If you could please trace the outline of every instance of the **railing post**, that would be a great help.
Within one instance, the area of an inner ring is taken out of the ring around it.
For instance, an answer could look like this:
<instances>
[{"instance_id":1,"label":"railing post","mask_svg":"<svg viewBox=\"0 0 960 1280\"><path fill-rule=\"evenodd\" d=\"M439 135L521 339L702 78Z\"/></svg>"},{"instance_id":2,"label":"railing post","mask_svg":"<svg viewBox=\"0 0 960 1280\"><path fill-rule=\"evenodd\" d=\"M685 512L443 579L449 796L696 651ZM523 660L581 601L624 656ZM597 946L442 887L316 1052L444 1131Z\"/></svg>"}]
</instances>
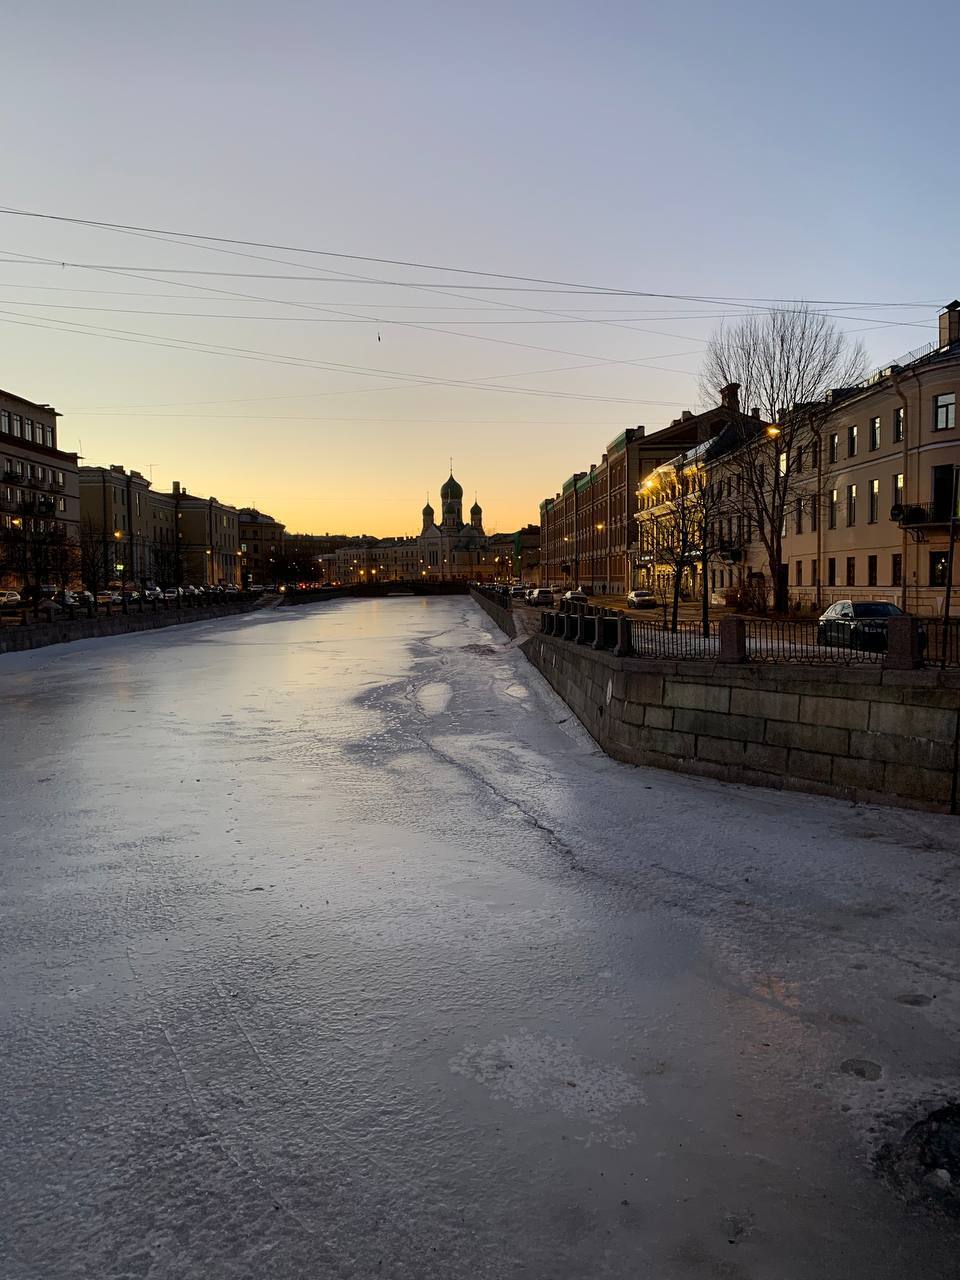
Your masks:
<instances>
[{"instance_id":1,"label":"railing post","mask_svg":"<svg viewBox=\"0 0 960 1280\"><path fill-rule=\"evenodd\" d=\"M892 617L887 620L887 649L883 659L883 664L886 668L896 670L907 670L919 668L923 665L923 652L919 624L915 617L906 616L902 617Z\"/></svg>"},{"instance_id":2,"label":"railing post","mask_svg":"<svg viewBox=\"0 0 960 1280\"><path fill-rule=\"evenodd\" d=\"M727 664L735 664L747 662L746 635L746 625L744 620L740 618L722 618L719 623L719 662Z\"/></svg>"},{"instance_id":3,"label":"railing post","mask_svg":"<svg viewBox=\"0 0 960 1280\"><path fill-rule=\"evenodd\" d=\"M616 641L613 652L616 657L630 656L633 652L631 625L630 620L621 612L616 619Z\"/></svg>"}]
</instances>

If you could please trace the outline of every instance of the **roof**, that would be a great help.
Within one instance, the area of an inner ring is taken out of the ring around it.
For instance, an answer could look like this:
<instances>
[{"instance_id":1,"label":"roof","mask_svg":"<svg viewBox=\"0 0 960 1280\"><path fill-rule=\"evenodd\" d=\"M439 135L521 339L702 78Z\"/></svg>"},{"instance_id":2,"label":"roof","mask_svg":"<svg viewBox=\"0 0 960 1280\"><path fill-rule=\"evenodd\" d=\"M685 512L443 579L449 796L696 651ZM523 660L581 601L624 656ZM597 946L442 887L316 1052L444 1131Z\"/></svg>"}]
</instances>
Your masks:
<instances>
[{"instance_id":1,"label":"roof","mask_svg":"<svg viewBox=\"0 0 960 1280\"><path fill-rule=\"evenodd\" d=\"M452 471L450 476L441 489L441 499L446 500L458 500L463 498L463 489L453 476Z\"/></svg>"}]
</instances>

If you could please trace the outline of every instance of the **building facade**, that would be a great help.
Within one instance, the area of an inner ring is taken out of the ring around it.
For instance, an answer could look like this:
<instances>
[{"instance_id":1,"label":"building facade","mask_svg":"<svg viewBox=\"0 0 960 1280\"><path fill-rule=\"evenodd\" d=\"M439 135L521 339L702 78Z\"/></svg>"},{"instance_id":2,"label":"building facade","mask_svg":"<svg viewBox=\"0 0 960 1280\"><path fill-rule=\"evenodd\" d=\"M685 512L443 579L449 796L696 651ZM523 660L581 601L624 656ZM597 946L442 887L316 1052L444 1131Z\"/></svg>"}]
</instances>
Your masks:
<instances>
[{"instance_id":1,"label":"building facade","mask_svg":"<svg viewBox=\"0 0 960 1280\"><path fill-rule=\"evenodd\" d=\"M938 340L873 375L859 386L834 391L820 449L821 471L817 485L818 501L798 501L785 526L784 557L788 566L790 596L797 603L822 608L839 599L885 599L911 612L938 616L944 609L951 515L958 516L957 480L960 475L960 447L957 403L960 392L960 301L954 301L940 314ZM953 590L960 586L960 554L954 566Z\"/></svg>"},{"instance_id":2,"label":"building facade","mask_svg":"<svg viewBox=\"0 0 960 1280\"><path fill-rule=\"evenodd\" d=\"M243 508L238 511L238 524L240 544L242 585L276 585L283 567L285 527L282 523L254 508Z\"/></svg>"},{"instance_id":3,"label":"building facade","mask_svg":"<svg viewBox=\"0 0 960 1280\"><path fill-rule=\"evenodd\" d=\"M734 461L740 441L763 434L768 426L755 410L744 416L739 401L739 385L731 384L723 388L719 405L697 415L687 411L679 421L696 437L698 442L648 472L638 487L636 498L638 586L655 591L664 600L671 596L677 577L682 597L701 597L705 584L712 601L741 600L752 583L764 579L763 549L742 499L742 478Z\"/></svg>"},{"instance_id":4,"label":"building facade","mask_svg":"<svg viewBox=\"0 0 960 1280\"><path fill-rule=\"evenodd\" d=\"M76 582L78 573L80 508L77 455L58 448L58 413L49 405L35 403L0 389L0 583L15 590L49 582L61 588Z\"/></svg>"},{"instance_id":5,"label":"building facade","mask_svg":"<svg viewBox=\"0 0 960 1280\"><path fill-rule=\"evenodd\" d=\"M178 534L178 547L186 583L199 586L232 584L240 586L242 556L239 532L239 513L237 508L220 502L214 497L203 498L188 493L178 482L173 482L171 496L175 503Z\"/></svg>"},{"instance_id":6,"label":"building facade","mask_svg":"<svg viewBox=\"0 0 960 1280\"><path fill-rule=\"evenodd\" d=\"M692 414L686 413L663 430L647 435L643 426L628 428L607 446L599 464L592 464L588 471L574 473L564 483L558 493L540 503L540 579L544 584L558 587L582 585L597 593L621 594L641 584L642 565L637 544L636 497L639 486L650 473L680 451L698 443L700 426Z\"/></svg>"},{"instance_id":7,"label":"building facade","mask_svg":"<svg viewBox=\"0 0 960 1280\"><path fill-rule=\"evenodd\" d=\"M238 510L212 499L191 495L176 481L169 492L156 491L140 472L113 465L106 467L84 467L80 469L80 543L83 581L92 591L104 586L122 587L240 584L241 560Z\"/></svg>"}]
</instances>

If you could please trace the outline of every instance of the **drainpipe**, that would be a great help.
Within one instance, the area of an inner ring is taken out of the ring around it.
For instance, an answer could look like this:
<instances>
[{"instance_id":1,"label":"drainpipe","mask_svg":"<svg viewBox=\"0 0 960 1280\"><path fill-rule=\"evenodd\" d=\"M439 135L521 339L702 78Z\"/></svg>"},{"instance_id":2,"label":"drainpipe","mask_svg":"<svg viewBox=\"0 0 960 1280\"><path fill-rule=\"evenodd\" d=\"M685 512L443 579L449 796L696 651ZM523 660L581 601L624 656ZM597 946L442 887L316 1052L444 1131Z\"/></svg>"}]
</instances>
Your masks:
<instances>
[{"instance_id":1,"label":"drainpipe","mask_svg":"<svg viewBox=\"0 0 960 1280\"><path fill-rule=\"evenodd\" d=\"M901 375L892 369L890 375L896 395L901 403L903 418L902 465L904 478L903 499L904 505L907 499L908 440L909 436L909 414L907 400L901 386ZM908 537L906 528L901 524L901 566L900 608L906 613L907 607L907 586L908 578L907 547ZM917 564L917 575L920 570Z\"/></svg>"}]
</instances>

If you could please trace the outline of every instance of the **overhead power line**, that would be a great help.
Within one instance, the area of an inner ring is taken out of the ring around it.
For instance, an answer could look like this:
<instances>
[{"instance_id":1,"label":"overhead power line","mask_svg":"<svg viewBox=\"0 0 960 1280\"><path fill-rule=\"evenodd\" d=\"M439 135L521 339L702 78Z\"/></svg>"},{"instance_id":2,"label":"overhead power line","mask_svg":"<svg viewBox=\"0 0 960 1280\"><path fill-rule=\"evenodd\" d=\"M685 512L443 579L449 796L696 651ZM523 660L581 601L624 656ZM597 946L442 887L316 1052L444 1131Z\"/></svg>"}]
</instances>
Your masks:
<instances>
[{"instance_id":1,"label":"overhead power line","mask_svg":"<svg viewBox=\"0 0 960 1280\"><path fill-rule=\"evenodd\" d=\"M885 302L722 295L712 296L625 289L507 273L349 253L269 242L260 242L230 237L81 218L65 215L0 206L0 215L57 222L121 232L129 232L160 236L176 236L183 240L205 241L214 244L226 244L385 265L541 285L573 290L708 303L750 302L768 304L798 303L802 301L814 306L903 307L940 305L935 301L907 303L901 301ZM437 281L430 288L443 287Z\"/></svg>"}]
</instances>

